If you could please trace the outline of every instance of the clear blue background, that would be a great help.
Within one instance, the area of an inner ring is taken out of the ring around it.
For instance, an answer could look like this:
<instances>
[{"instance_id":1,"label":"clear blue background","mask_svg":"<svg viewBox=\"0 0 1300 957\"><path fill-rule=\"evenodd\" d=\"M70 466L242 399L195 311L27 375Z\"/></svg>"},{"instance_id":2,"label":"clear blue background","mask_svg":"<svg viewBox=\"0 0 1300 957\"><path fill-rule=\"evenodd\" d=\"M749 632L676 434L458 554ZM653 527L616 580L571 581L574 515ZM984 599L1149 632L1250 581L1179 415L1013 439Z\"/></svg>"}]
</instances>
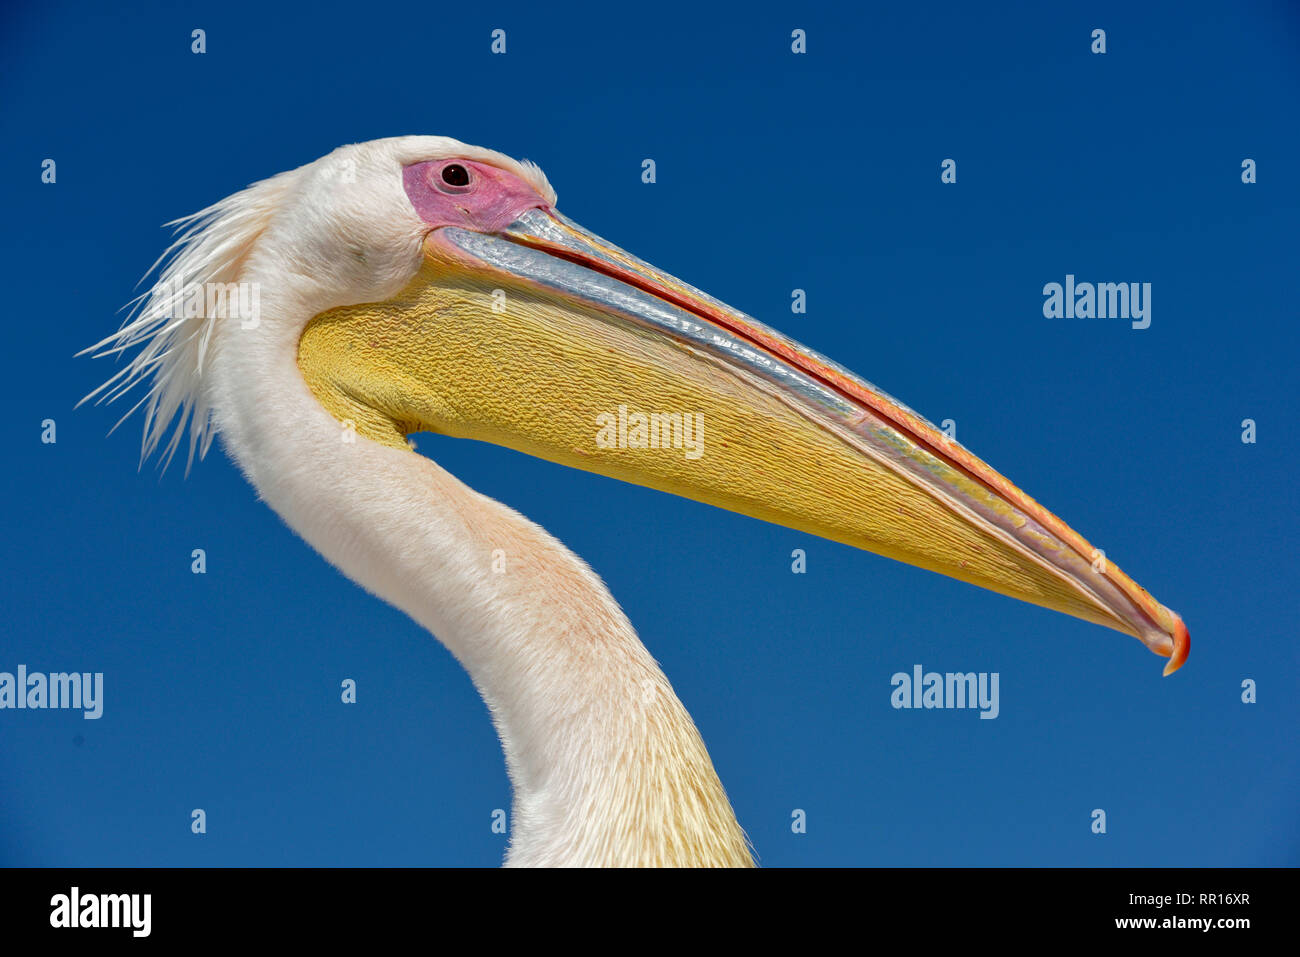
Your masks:
<instances>
[{"instance_id":1,"label":"clear blue background","mask_svg":"<svg viewBox=\"0 0 1300 957\"><path fill-rule=\"evenodd\" d=\"M342 578L261 505L218 448L193 473L137 471L138 421L105 438L121 409L72 409L115 366L73 354L115 328L136 281L168 240L158 225L347 142L415 132L445 134L541 162L570 217L852 367L935 421L954 418L962 441L1083 533L1190 624L1192 657L1174 678L1134 639L843 546L484 445L425 436L420 448L472 485L544 524L602 574L693 714L764 865L1208 865L1300 863L1295 479L1300 18L1289 3L1027 4L996 12L984 4L790 5L621 4L571 13L550 4L160 3L123 9L45 2L6 5L0 29L5 348L0 358L6 523L0 542L0 669L104 671L106 713L0 711L0 863L45 865L495 865L505 850L490 813L510 805L508 781L488 715L463 671L430 635ZM889 677L913 666L1000 673L1001 717L981 722L973 711L893 711ZM1070 272L1083 279L1153 283L1153 324L1043 318L1041 286ZM490 55L490 30L508 30L508 54ZM343 678L358 680L359 703L339 704ZM808 290L808 315L790 314L794 287ZM190 574L191 549L207 550L208 574ZM940 184L940 162L958 160L958 184ZM790 574L792 549L807 549L808 574ZM1242 158L1258 161L1259 183L1241 184ZM1090 54L1092 28L1107 30L1108 53ZM40 444L42 419L57 420L57 445ZM808 31L808 54L790 53L793 28ZM208 834L190 834L194 807L207 810ZM1108 812L1106 835L1090 833L1092 808ZM1242 419L1258 421L1258 444L1241 443ZM207 54L189 52L193 28L207 30ZM1258 704L1239 701L1245 678L1259 682ZM57 184L40 183L44 158L57 160ZM790 832L793 808L807 811L807 834ZM640 182L645 157L657 160L658 183Z\"/></svg>"}]
</instances>

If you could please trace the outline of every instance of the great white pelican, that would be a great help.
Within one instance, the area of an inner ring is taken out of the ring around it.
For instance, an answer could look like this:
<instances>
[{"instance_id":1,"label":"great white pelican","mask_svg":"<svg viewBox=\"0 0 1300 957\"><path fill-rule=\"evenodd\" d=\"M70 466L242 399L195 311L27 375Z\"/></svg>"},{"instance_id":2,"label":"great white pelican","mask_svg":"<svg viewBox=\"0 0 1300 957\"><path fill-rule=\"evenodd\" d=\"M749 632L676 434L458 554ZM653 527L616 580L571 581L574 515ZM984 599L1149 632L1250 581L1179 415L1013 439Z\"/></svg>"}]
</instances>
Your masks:
<instances>
[{"instance_id":1,"label":"great white pelican","mask_svg":"<svg viewBox=\"0 0 1300 957\"><path fill-rule=\"evenodd\" d=\"M112 399L143 385L144 457L158 449L169 462L187 432L188 460L205 455L215 434L260 495L293 529L351 579L430 629L469 671L496 724L514 791L510 865L749 865L752 853L693 721L599 577L553 536L511 509L470 489L412 447L407 436L420 430L480 439L546 459L683 496L901 560L1132 635L1177 669L1188 655L1189 633L1181 621L1053 514L917 414L853 373L587 231L558 212L555 193L537 166L439 136L407 136L353 145L249 187L183 220L156 281L120 330L86 351L131 354L130 362L87 398Z\"/></svg>"}]
</instances>

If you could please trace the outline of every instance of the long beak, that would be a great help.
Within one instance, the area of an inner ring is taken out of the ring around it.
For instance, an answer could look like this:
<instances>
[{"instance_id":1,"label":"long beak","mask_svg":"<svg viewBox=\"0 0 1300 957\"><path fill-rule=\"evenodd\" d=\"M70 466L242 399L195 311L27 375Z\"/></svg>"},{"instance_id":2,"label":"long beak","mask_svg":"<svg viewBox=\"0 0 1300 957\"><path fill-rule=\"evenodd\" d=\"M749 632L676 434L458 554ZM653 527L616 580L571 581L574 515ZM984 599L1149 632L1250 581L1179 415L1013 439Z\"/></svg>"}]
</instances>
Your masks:
<instances>
[{"instance_id":1,"label":"long beak","mask_svg":"<svg viewBox=\"0 0 1300 957\"><path fill-rule=\"evenodd\" d=\"M1165 675L1181 666L1189 651L1189 634L1178 615L1161 605L1070 527L920 416L853 373L581 228L551 208L533 208L497 234L446 227L429 234L422 273L381 313L417 342L418 363L388 355L379 360L402 387L374 400L405 432L426 429L493 442L556 462L670 492L884 555L1131 634L1168 660ZM312 325L337 324L330 341L369 313L351 308L318 316ZM310 380L311 327L300 344L300 361Z\"/></svg>"}]
</instances>

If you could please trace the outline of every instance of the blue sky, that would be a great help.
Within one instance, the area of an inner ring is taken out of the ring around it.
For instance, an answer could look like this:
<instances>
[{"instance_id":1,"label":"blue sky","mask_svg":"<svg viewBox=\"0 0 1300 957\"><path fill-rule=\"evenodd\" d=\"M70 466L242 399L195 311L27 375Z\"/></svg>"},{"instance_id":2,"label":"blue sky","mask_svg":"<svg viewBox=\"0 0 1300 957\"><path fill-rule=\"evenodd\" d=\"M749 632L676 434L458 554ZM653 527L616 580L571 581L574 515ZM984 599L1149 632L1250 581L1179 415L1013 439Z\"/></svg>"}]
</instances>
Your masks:
<instances>
[{"instance_id":1,"label":"blue sky","mask_svg":"<svg viewBox=\"0 0 1300 957\"><path fill-rule=\"evenodd\" d=\"M128 10L52 2L5 6L0 117L8 346L0 357L7 517L0 549L0 670L104 672L104 717L92 722L70 711L0 711L0 863L34 865L496 865L506 844L490 820L511 798L488 714L461 668L428 633L342 578L262 505L218 448L191 475L138 468L138 421L105 438L120 411L72 407L114 367L73 354L114 329L136 282L168 241L160 224L345 143L404 133L440 133L539 161L576 221L842 362L935 421L954 419L961 441L1080 531L1189 624L1193 653L1173 678L1135 639L846 547L481 444L424 436L420 451L549 528L603 575L694 717L764 865L1300 865L1297 669L1295 297L1300 16L1288 4L1028 4L999 12L982 5L622 5L591 14L536 4L139 4ZM928 670L1000 673L1000 715L890 708L890 676L920 663ZM1065 279L1151 282L1153 323L1044 318L1042 286ZM358 704L339 703L340 680L358 681ZM206 549L207 575L190 573L191 549ZM808 314L790 313L793 288L807 290ZM190 833L191 809L207 811L207 834ZM507 55L488 52L496 27L507 30ZM939 182L943 159L957 160L957 184ZM190 53L192 29L207 31L207 54ZM792 29L807 30L807 54L790 52ZM1092 29L1106 29L1107 53L1090 53ZM790 573L794 548L807 550L807 574ZM1092 809L1107 811L1107 834L1090 832ZM1257 161L1258 183L1241 183L1242 159ZM657 161L657 183L641 182L642 159ZM1258 682L1258 703L1240 701L1244 679ZM57 183L41 183L43 159L57 161ZM791 833L794 808L807 811L807 833ZM53 418L58 442L41 443L41 421ZM1257 442L1241 442L1245 418L1257 421Z\"/></svg>"}]
</instances>

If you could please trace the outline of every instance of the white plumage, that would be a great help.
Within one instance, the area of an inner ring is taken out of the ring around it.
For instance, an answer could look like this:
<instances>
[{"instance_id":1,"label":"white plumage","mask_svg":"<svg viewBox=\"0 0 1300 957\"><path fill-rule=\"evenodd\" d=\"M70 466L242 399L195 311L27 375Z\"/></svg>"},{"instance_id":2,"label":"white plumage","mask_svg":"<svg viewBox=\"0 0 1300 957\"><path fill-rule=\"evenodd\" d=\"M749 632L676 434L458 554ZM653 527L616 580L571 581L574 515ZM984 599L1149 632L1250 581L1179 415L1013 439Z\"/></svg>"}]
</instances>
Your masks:
<instances>
[{"instance_id":1,"label":"white plumage","mask_svg":"<svg viewBox=\"0 0 1300 957\"><path fill-rule=\"evenodd\" d=\"M1190 646L1184 623L1108 560L1098 568L1083 537L911 410L846 370L584 230L554 211L555 194L538 167L442 137L404 137L354 145L260 183L183 220L157 281L119 331L92 348L100 354L135 353L122 369L89 397L112 401L140 386L145 417L142 453L170 461L187 434L190 465L216 435L267 504L347 576L432 631L465 666L492 712L515 792L510 864L751 864L750 850L691 718L599 577L556 539L509 508L474 491L403 444L408 433L428 428L485 439L556 461L683 495L893 557L1131 634L1179 668ZM630 398L710 424L709 454L696 459L603 447L589 428ZM231 286L255 292L256 311L232 316L185 310L192 289ZM509 574L493 570L494 553L508 556Z\"/></svg>"},{"instance_id":2,"label":"white plumage","mask_svg":"<svg viewBox=\"0 0 1300 957\"><path fill-rule=\"evenodd\" d=\"M105 355L140 347L131 362L93 396L115 398L137 384L147 387L144 455L160 447L169 459L189 418L189 452L204 455L215 433L265 502L344 574L431 630L466 667L493 713L515 792L509 863L518 865L748 863L748 848L694 725L603 583L581 560L545 531L502 504L477 493L425 458L366 441L340 442L340 426L310 393L296 366L297 343L310 318L332 307L386 299L404 286L419 269L424 228L401 189L401 168L408 163L445 156L476 158L513 172L554 202L554 193L538 167L441 137L399 137L342 148L315 162L266 180L180 221L183 230L157 283L142 299L138 316L94 348ZM174 319L176 278L192 283L260 283L261 315L255 328L203 318ZM505 548L511 556L511 575L491 574L492 549Z\"/></svg>"}]
</instances>

